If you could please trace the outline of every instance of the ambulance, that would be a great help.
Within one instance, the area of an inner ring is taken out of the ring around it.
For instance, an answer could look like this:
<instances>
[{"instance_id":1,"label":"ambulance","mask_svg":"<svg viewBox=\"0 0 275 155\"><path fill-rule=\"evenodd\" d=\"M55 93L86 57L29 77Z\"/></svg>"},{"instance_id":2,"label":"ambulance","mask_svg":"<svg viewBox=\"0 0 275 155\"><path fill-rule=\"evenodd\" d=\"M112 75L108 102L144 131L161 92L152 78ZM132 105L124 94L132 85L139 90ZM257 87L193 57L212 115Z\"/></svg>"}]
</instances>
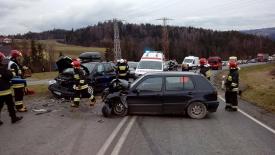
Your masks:
<instances>
[{"instance_id":1,"label":"ambulance","mask_svg":"<svg viewBox=\"0 0 275 155\"><path fill-rule=\"evenodd\" d=\"M165 58L163 53L159 51L148 51L144 53L139 62L135 72L135 76L136 78L140 76L146 74L144 73L151 72L164 71L166 67L165 66Z\"/></svg>"}]
</instances>

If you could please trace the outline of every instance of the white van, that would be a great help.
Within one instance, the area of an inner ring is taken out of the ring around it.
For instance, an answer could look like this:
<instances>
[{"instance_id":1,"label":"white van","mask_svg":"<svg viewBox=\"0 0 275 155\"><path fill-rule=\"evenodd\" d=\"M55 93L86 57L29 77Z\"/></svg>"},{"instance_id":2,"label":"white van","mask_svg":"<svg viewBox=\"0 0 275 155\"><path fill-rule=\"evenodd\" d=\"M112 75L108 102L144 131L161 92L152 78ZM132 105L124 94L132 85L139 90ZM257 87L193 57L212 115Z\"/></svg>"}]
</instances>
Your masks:
<instances>
[{"instance_id":1,"label":"white van","mask_svg":"<svg viewBox=\"0 0 275 155\"><path fill-rule=\"evenodd\" d=\"M135 72L135 77L138 77L148 72L164 71L165 66L164 61L165 63L164 58L165 60L163 53L158 51L152 51L144 53L139 62Z\"/></svg>"},{"instance_id":2,"label":"white van","mask_svg":"<svg viewBox=\"0 0 275 155\"><path fill-rule=\"evenodd\" d=\"M188 68L191 69L197 69L199 65L199 57L192 56L188 56L186 57L185 57L182 63L182 65L188 65Z\"/></svg>"}]
</instances>

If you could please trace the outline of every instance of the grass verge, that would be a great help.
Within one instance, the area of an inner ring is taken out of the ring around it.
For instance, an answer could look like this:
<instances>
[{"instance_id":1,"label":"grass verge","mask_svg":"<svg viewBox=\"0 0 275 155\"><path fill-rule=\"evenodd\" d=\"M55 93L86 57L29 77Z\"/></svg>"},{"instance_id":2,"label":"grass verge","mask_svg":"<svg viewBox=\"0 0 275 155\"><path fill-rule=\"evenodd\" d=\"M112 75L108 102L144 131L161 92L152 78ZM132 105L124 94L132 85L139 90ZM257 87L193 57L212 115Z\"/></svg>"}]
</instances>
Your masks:
<instances>
[{"instance_id":1,"label":"grass verge","mask_svg":"<svg viewBox=\"0 0 275 155\"><path fill-rule=\"evenodd\" d=\"M241 68L240 72L240 90L242 90L242 93L241 98L249 102L265 109L268 111L275 113L275 77L272 73L275 67L275 63L271 63L273 64L266 64L247 67ZM228 74L228 71L224 70L217 74L215 78L215 83L218 88L221 88L221 84L222 76Z\"/></svg>"}]
</instances>

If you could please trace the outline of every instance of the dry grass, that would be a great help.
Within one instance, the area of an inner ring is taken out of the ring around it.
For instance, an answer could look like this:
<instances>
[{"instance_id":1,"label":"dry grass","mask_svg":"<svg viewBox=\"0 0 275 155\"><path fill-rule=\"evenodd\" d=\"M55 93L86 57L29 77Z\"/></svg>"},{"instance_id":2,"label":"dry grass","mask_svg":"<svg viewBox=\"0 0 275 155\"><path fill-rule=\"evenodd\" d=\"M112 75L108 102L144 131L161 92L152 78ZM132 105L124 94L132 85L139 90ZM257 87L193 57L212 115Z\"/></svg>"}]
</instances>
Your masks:
<instances>
[{"instance_id":1,"label":"dry grass","mask_svg":"<svg viewBox=\"0 0 275 155\"><path fill-rule=\"evenodd\" d=\"M275 113L275 76L271 74L273 73L275 68L275 64L271 64L266 64L253 66L242 68L241 67L240 74L240 90L242 90L242 93L241 98L249 102L265 109L268 111L273 112ZM228 74L228 70L224 70L215 76L215 85L219 88L221 88L221 84L222 76Z\"/></svg>"},{"instance_id":2,"label":"dry grass","mask_svg":"<svg viewBox=\"0 0 275 155\"><path fill-rule=\"evenodd\" d=\"M55 59L57 59L59 55L59 54L61 51L64 55L72 57L78 57L81 53L86 51L90 51L105 52L106 48L92 47L88 47L72 45L65 44L57 42L54 40L40 40L39 42L43 43L45 45L53 46L54 48L55 53L54 55Z\"/></svg>"},{"instance_id":3,"label":"dry grass","mask_svg":"<svg viewBox=\"0 0 275 155\"><path fill-rule=\"evenodd\" d=\"M269 111L275 112L275 77L270 74L271 71L275 68L275 64L274 63L272 64L260 65L243 68L240 72L240 78L241 82L247 85L247 90L243 92L242 97L244 99L259 106L264 108Z\"/></svg>"},{"instance_id":4,"label":"dry grass","mask_svg":"<svg viewBox=\"0 0 275 155\"><path fill-rule=\"evenodd\" d=\"M32 74L31 79L36 80L51 79L55 79L53 78L57 77L58 73L57 71L55 72L48 72L34 73Z\"/></svg>"}]
</instances>

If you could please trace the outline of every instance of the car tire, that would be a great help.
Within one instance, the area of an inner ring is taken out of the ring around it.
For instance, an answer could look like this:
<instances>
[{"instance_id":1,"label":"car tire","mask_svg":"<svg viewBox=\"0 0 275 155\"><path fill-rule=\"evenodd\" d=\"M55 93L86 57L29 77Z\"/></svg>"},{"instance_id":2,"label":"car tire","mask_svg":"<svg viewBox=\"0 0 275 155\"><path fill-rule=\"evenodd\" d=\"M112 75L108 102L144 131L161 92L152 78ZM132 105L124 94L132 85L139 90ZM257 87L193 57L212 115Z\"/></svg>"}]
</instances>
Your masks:
<instances>
[{"instance_id":1,"label":"car tire","mask_svg":"<svg viewBox=\"0 0 275 155\"><path fill-rule=\"evenodd\" d=\"M194 119L201 119L205 117L207 113L207 109L205 105L203 103L199 102L194 102L190 104L189 105L187 108L187 112L188 116Z\"/></svg>"},{"instance_id":2,"label":"car tire","mask_svg":"<svg viewBox=\"0 0 275 155\"><path fill-rule=\"evenodd\" d=\"M112 109L113 113L118 116L126 116L128 112L128 110L124 104L119 101L119 102L114 103Z\"/></svg>"},{"instance_id":3,"label":"car tire","mask_svg":"<svg viewBox=\"0 0 275 155\"><path fill-rule=\"evenodd\" d=\"M104 117L110 117L112 112L110 107L108 106L110 105L105 104L102 108L102 113Z\"/></svg>"}]
</instances>

